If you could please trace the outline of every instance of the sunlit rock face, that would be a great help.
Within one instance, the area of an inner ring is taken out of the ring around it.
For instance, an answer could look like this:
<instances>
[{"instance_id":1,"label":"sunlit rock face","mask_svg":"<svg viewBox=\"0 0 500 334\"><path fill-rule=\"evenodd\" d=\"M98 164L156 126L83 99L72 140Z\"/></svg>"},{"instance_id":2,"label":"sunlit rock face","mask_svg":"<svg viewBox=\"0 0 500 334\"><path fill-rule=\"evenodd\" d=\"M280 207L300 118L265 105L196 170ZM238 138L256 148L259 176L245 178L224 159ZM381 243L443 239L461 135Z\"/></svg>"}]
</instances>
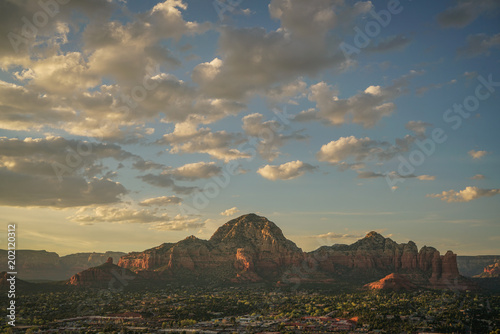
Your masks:
<instances>
[{"instance_id":1,"label":"sunlit rock face","mask_svg":"<svg viewBox=\"0 0 500 334\"><path fill-rule=\"evenodd\" d=\"M286 283L285 277L293 277L293 282L328 283L339 281L368 282L380 279L393 273L406 276L390 277L390 282L402 282L406 279L413 284L401 284L407 287L414 286L437 288L448 288L455 284L459 276L455 254L449 250L443 257L436 248L424 246L419 251L416 244L411 241L399 244L389 238L385 238L377 232L370 232L365 237L350 245L323 246L312 252L304 252L284 236L280 228L266 218L255 214L247 214L234 219L219 227L209 240L204 240L191 236L176 243L166 243L143 252L130 253L121 257L118 265L143 274L147 272L162 273L158 276L169 280L189 279L210 279L216 281L239 282L259 282L264 281ZM390 284L385 282L382 286Z\"/></svg>"},{"instance_id":2,"label":"sunlit rock face","mask_svg":"<svg viewBox=\"0 0 500 334\"><path fill-rule=\"evenodd\" d=\"M138 253L131 253L121 258L118 265L133 270L158 270L169 271L175 276L176 270L187 270L198 276L202 276L208 271L216 271L222 279L231 279L255 281L266 279L277 279L285 268L295 265L299 265L304 258L304 253L291 241L285 238L280 228L266 218L253 214L248 214L229 221L218 229L209 240L202 240L192 236L174 244L166 244Z\"/></svg>"}]
</instances>

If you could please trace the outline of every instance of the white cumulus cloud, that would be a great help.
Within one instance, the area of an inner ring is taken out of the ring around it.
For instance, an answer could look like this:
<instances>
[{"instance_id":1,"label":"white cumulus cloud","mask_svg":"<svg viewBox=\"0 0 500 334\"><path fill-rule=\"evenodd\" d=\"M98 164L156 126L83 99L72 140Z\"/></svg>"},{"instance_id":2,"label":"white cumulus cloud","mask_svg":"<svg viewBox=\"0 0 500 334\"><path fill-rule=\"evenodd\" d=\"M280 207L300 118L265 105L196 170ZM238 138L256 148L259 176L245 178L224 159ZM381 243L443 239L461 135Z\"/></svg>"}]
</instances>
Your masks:
<instances>
[{"instance_id":1,"label":"white cumulus cloud","mask_svg":"<svg viewBox=\"0 0 500 334\"><path fill-rule=\"evenodd\" d=\"M233 207L231 208L226 210L220 213L220 215L225 216L231 216L236 214L240 212L240 211L237 207Z\"/></svg>"},{"instance_id":2,"label":"white cumulus cloud","mask_svg":"<svg viewBox=\"0 0 500 334\"><path fill-rule=\"evenodd\" d=\"M477 199L481 197L489 197L494 196L500 193L500 189L482 189L474 186L474 187L469 186L464 189L458 192L454 190L444 191L439 194L430 194L426 196L434 198L440 198L440 199L449 203L454 202L468 202Z\"/></svg>"},{"instance_id":3,"label":"white cumulus cloud","mask_svg":"<svg viewBox=\"0 0 500 334\"><path fill-rule=\"evenodd\" d=\"M258 169L257 173L263 177L270 180L288 180L300 177L306 172L315 170L317 167L311 165L298 160L285 163L281 165L267 165Z\"/></svg>"}]
</instances>

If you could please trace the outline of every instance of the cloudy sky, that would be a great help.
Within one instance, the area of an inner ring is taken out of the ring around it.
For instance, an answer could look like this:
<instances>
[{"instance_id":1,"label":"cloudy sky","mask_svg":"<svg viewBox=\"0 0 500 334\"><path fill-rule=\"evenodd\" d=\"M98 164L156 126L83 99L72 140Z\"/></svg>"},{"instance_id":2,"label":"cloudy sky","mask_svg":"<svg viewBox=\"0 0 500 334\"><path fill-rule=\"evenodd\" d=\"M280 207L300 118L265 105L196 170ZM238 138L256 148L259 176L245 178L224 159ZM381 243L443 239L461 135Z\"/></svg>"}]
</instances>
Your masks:
<instances>
[{"instance_id":1,"label":"cloudy sky","mask_svg":"<svg viewBox=\"0 0 500 334\"><path fill-rule=\"evenodd\" d=\"M433 245L442 252L451 249L460 254L500 254L500 151L500 111L500 2L495 0L421 1L261 0L126 0L0 0L0 220L4 224L1 237L6 238L7 223L18 223L18 249L44 249L64 254L85 251L138 251L193 235L206 239L223 223L243 213L257 212L277 223L289 238L306 250L333 243L351 243L373 229L402 243L413 239L418 246Z\"/></svg>"}]
</instances>

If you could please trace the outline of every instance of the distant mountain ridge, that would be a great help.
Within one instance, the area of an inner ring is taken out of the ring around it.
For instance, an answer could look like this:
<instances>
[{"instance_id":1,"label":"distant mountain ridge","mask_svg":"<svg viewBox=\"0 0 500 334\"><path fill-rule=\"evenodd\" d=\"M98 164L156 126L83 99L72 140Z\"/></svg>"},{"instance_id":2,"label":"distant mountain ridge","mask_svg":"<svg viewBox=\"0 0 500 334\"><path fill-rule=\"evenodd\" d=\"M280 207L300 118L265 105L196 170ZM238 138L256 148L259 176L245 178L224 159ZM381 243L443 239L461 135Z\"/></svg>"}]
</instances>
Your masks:
<instances>
[{"instance_id":1,"label":"distant mountain ridge","mask_svg":"<svg viewBox=\"0 0 500 334\"><path fill-rule=\"evenodd\" d=\"M64 280L69 278L76 273L91 267L97 266L101 264L111 257L117 262L121 256L127 253L110 251L103 253L98 253L94 252L70 254L65 256L60 257L56 252L48 252L44 250L16 250L16 266L19 278L27 280ZM0 271L5 271L7 263L7 250L0 250Z\"/></svg>"},{"instance_id":2,"label":"distant mountain ridge","mask_svg":"<svg viewBox=\"0 0 500 334\"><path fill-rule=\"evenodd\" d=\"M457 262L459 270L461 274L467 277L472 277L481 274L486 266L493 265L496 263L500 263L500 255L489 255L467 256L462 256L458 255L457 258Z\"/></svg>"},{"instance_id":3,"label":"distant mountain ridge","mask_svg":"<svg viewBox=\"0 0 500 334\"><path fill-rule=\"evenodd\" d=\"M420 250L413 241L400 244L375 232L370 232L363 238L350 245L323 246L311 252L304 252L292 241L287 239L278 226L264 217L251 213L231 220L218 228L208 241L191 236L175 243L165 243L141 252L78 253L60 257L55 252L18 250L18 275L21 279L34 280L69 280L71 286L102 286L110 276L103 269L125 268L139 283L143 280L176 283L219 283L223 282L240 283L260 282L278 284L353 282L365 284L387 278L374 285L382 288L398 285L444 289L450 288L467 289L469 283L460 275L457 265L457 256L450 250L442 256L436 248L424 246ZM6 251L0 251L0 261L6 263ZM477 266L472 257L468 257L469 268ZM489 261L489 257L479 261ZM412 284L405 284L407 279ZM101 268L104 262L109 263Z\"/></svg>"}]
</instances>

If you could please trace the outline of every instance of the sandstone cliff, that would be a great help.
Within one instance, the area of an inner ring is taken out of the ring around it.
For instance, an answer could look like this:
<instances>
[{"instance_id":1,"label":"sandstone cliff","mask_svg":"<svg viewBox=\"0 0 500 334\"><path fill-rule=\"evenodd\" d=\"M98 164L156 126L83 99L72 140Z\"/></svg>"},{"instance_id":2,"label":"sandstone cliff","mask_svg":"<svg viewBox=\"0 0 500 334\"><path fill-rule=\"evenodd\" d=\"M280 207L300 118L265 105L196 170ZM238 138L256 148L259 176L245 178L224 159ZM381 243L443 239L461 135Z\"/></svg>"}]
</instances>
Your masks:
<instances>
[{"instance_id":1,"label":"sandstone cliff","mask_svg":"<svg viewBox=\"0 0 500 334\"><path fill-rule=\"evenodd\" d=\"M469 288L460 277L458 270L455 253L449 251L443 256L436 248L424 246L418 251L416 244L411 241L407 243L398 244L389 238L385 238L377 232L370 232L362 239L351 245L342 245L324 246L308 254L308 256L316 260L320 269L336 276L340 276L363 280L374 279L395 273L402 274L410 274L411 279L418 282L420 286L439 289L458 289L463 290Z\"/></svg>"},{"instance_id":2,"label":"sandstone cliff","mask_svg":"<svg viewBox=\"0 0 500 334\"><path fill-rule=\"evenodd\" d=\"M304 257L303 252L291 241L285 238L281 230L272 222L263 217L251 213L232 220L220 227L209 240L202 240L192 236L173 244L166 244L138 253L130 253L121 258L118 265L131 270L161 271L163 277L174 279L178 277L203 278L216 280L220 279L236 281L249 281L253 282L277 279L285 269L293 265L298 265Z\"/></svg>"},{"instance_id":3,"label":"sandstone cliff","mask_svg":"<svg viewBox=\"0 0 500 334\"><path fill-rule=\"evenodd\" d=\"M484 268L483 273L480 274L474 277L481 278L500 278L500 262L495 262L497 263L491 264L489 265Z\"/></svg>"},{"instance_id":4,"label":"sandstone cliff","mask_svg":"<svg viewBox=\"0 0 500 334\"><path fill-rule=\"evenodd\" d=\"M129 270L113 264L113 258L109 257L105 263L85 270L72 276L65 284L81 287L103 288L113 290L120 290L129 285L132 281L137 280L138 276Z\"/></svg>"},{"instance_id":5,"label":"sandstone cliff","mask_svg":"<svg viewBox=\"0 0 500 334\"><path fill-rule=\"evenodd\" d=\"M215 281L248 282L257 282L261 281L286 283L327 283L345 281L364 283L380 279L393 273L400 276L390 277L390 282L399 282L404 278L421 287L441 289L465 289L470 288L459 274L455 254L449 250L444 256L435 248L424 246L419 250L413 241L400 244L375 232L370 232L362 239L351 245L324 246L312 252L306 253L285 237L279 227L264 217L248 214L229 221L218 229L209 240L202 240L192 236L176 243L169 243L141 252L130 253L121 258L118 265L140 273L144 276L151 275L172 281L202 279Z\"/></svg>"}]
</instances>

